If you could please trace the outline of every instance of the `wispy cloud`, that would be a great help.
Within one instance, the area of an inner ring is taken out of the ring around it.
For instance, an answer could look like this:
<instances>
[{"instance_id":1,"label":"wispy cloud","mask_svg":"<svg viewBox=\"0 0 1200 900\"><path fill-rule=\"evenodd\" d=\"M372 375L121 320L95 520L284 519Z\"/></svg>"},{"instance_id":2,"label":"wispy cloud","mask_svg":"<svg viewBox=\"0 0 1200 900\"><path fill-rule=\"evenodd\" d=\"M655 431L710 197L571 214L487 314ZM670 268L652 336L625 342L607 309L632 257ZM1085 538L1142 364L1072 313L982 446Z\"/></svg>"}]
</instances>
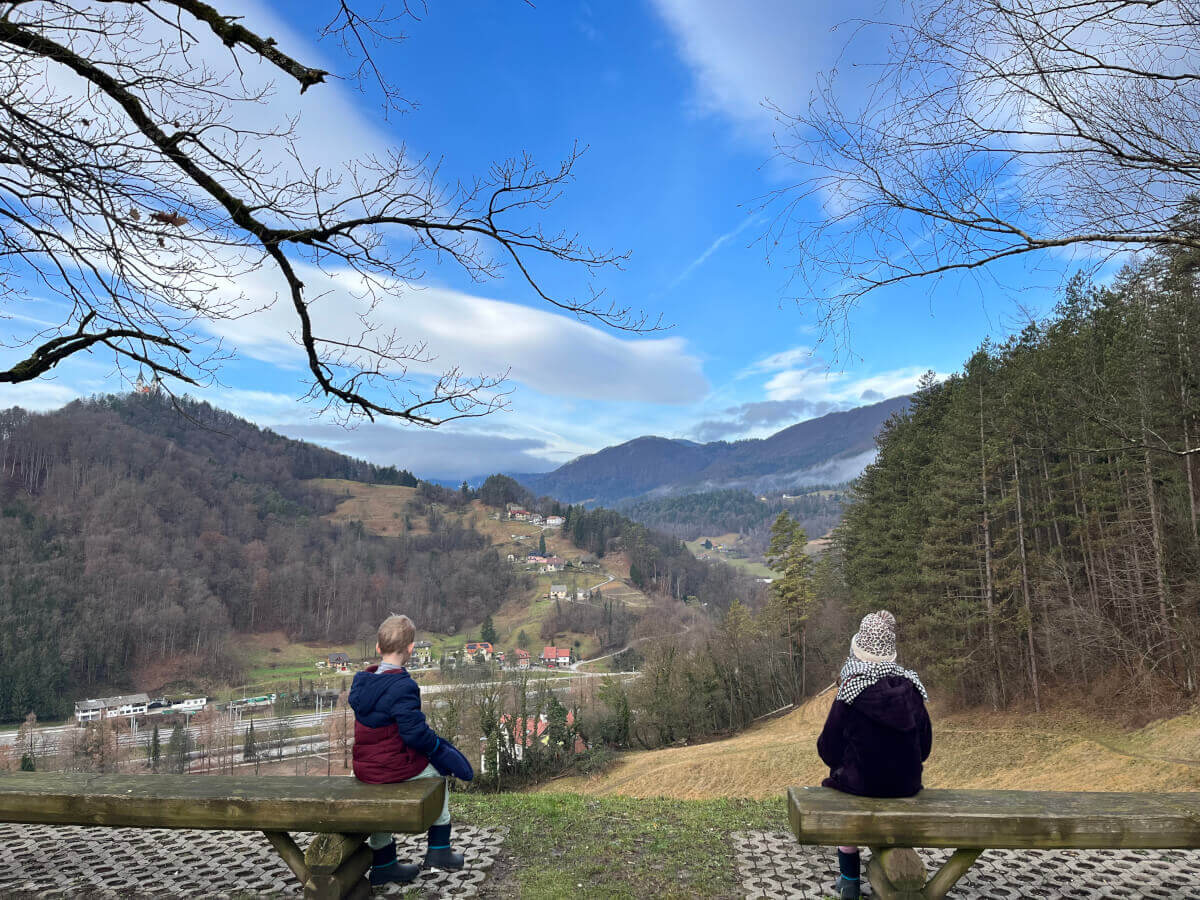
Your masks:
<instances>
[{"instance_id":1,"label":"wispy cloud","mask_svg":"<svg viewBox=\"0 0 1200 900\"><path fill-rule=\"evenodd\" d=\"M419 375L435 375L455 365L470 373L497 374L508 372L513 381L555 397L685 405L703 398L710 388L698 361L683 338L621 338L579 320L528 306L476 296L440 287L412 288L370 310L368 287L356 272L297 267L311 295L322 298L310 308L315 330L327 338L352 341L362 335L364 316L386 333L394 331L407 342L427 342L428 361L413 361L410 371ZM280 287L262 270L242 280L244 318L212 324L213 332L237 346L241 354L275 364L301 359L289 333L296 327L291 304L280 300Z\"/></svg>"},{"instance_id":2,"label":"wispy cloud","mask_svg":"<svg viewBox=\"0 0 1200 900\"><path fill-rule=\"evenodd\" d=\"M715 253L724 245L751 226L763 220L761 216L747 216L745 220L735 228L719 236L669 284L668 290L672 290L685 280L700 267Z\"/></svg>"}]
</instances>

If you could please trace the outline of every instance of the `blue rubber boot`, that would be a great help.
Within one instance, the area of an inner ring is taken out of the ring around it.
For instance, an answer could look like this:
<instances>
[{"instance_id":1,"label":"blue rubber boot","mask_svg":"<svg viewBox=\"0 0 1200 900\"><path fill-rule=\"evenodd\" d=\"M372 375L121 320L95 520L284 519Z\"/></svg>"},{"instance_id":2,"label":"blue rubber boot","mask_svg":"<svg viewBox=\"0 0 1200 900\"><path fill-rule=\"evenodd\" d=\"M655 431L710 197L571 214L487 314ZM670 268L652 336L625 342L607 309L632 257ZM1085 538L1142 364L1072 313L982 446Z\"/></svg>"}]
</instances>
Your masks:
<instances>
[{"instance_id":1,"label":"blue rubber boot","mask_svg":"<svg viewBox=\"0 0 1200 900\"><path fill-rule=\"evenodd\" d=\"M465 864L464 854L453 851L450 846L451 824L432 826L428 832L428 847L424 864L426 868L436 868L449 871L456 871L462 869Z\"/></svg>"},{"instance_id":2,"label":"blue rubber boot","mask_svg":"<svg viewBox=\"0 0 1200 900\"><path fill-rule=\"evenodd\" d=\"M371 885L381 885L389 883L398 883L407 884L416 879L420 872L420 866L416 865L399 863L397 859L397 846L395 840L381 848L373 850L373 858L368 878Z\"/></svg>"},{"instance_id":3,"label":"blue rubber boot","mask_svg":"<svg viewBox=\"0 0 1200 900\"><path fill-rule=\"evenodd\" d=\"M838 858L840 874L836 886L840 900L859 900L861 893L860 879L861 875L860 853L848 853L838 850Z\"/></svg>"}]
</instances>

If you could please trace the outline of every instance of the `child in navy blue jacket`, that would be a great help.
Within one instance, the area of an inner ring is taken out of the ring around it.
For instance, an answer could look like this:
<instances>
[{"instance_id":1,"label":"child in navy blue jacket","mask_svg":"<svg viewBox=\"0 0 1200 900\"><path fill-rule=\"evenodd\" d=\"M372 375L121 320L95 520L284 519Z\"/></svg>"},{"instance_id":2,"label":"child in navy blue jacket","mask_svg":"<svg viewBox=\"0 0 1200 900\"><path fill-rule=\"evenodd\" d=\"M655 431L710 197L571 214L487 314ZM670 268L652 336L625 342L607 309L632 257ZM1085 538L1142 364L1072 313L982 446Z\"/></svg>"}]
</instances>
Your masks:
<instances>
[{"instance_id":1,"label":"child in navy blue jacket","mask_svg":"<svg viewBox=\"0 0 1200 900\"><path fill-rule=\"evenodd\" d=\"M922 789L923 764L930 754L932 737L931 724L925 705L926 693L917 674L896 665L895 618L883 610L865 616L851 643L851 655L839 673L838 692L818 741L818 753L831 770L822 785L861 796L886 797L914 796ZM843 900L859 899L861 869L858 847L838 847L840 873L836 890Z\"/></svg>"},{"instance_id":2,"label":"child in navy blue jacket","mask_svg":"<svg viewBox=\"0 0 1200 900\"><path fill-rule=\"evenodd\" d=\"M452 775L470 781L474 773L467 759L449 742L438 736L428 725L421 709L420 688L404 668L413 651L416 627L407 616L392 615L379 628L377 650L381 655L381 662L355 674L348 699L355 714L354 773L359 780L375 784L395 783L421 778L436 778ZM419 874L420 866L398 863L394 836L389 831L370 834L368 844L374 853L369 879L372 884L409 883ZM447 783L442 812L428 832L428 845L424 866L452 870L462 869L465 856L450 849L449 787Z\"/></svg>"}]
</instances>

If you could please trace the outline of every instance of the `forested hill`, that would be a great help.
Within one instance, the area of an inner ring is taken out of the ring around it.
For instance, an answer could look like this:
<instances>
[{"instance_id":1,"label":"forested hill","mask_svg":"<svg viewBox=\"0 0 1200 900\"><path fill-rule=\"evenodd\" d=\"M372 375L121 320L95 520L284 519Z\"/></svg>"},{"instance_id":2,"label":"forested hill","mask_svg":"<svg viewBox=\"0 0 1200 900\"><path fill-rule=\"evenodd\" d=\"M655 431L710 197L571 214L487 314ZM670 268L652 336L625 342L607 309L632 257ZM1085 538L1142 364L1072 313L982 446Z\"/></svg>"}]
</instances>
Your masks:
<instances>
[{"instance_id":1,"label":"forested hill","mask_svg":"<svg viewBox=\"0 0 1200 900\"><path fill-rule=\"evenodd\" d=\"M833 413L789 427L768 438L703 444L657 437L643 437L578 458L547 474L514 476L536 494L550 495L562 502L613 505L636 498L737 488L757 492L786 490L799 486L844 481L858 474L874 452L874 436L891 415L908 407L908 397L898 397L843 412Z\"/></svg>"},{"instance_id":2,"label":"forested hill","mask_svg":"<svg viewBox=\"0 0 1200 900\"><path fill-rule=\"evenodd\" d=\"M891 422L881 437L879 460L858 480L839 535L855 613L886 603L902 623L905 661L965 702L1045 704L1051 686L1094 690L1107 707L1150 708L1160 699L1194 701L1200 684L1200 309L1196 301L1197 257L1162 253L1129 268L1109 287L1073 283L1055 315L999 346L983 345L960 374L917 393L909 413Z\"/></svg>"},{"instance_id":3,"label":"forested hill","mask_svg":"<svg viewBox=\"0 0 1200 900\"><path fill-rule=\"evenodd\" d=\"M129 675L140 663L166 657L215 675L232 665L225 652L230 631L282 629L296 639L352 641L401 601L432 630L449 631L500 607L515 584L512 569L479 533L451 519L432 530L379 539L353 525L338 527L320 518L335 506L335 498L302 480L319 475L414 484L411 474L377 467L271 433L203 404L183 403L179 411L158 397L129 395L76 402L51 414L31 414L15 408L0 413L0 720L18 719L32 709L43 717L66 714L73 698L99 688L127 688Z\"/></svg>"}]
</instances>

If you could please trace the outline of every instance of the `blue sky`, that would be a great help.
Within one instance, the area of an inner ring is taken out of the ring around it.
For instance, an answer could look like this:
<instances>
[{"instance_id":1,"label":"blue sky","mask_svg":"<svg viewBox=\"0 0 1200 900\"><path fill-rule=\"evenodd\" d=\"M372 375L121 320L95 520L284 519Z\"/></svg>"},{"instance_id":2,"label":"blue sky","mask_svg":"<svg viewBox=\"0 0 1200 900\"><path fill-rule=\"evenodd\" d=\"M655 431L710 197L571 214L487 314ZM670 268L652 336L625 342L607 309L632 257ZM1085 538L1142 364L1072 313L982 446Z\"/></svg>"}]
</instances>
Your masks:
<instances>
[{"instance_id":1,"label":"blue sky","mask_svg":"<svg viewBox=\"0 0 1200 900\"><path fill-rule=\"evenodd\" d=\"M610 3L432 0L423 19L405 25L409 40L380 50L380 59L417 109L385 117L377 98L344 85L310 90L302 99L282 88L272 106L281 116L299 111L304 145L314 159L330 161L403 141L413 153L442 155L444 176L469 178L495 160L526 151L552 165L577 141L588 146L567 194L548 217L551 224L578 230L590 243L632 253L623 271L602 272L595 283L615 299L663 316L674 328L648 337L624 334L550 310L514 277L477 284L450 267L430 269L425 290L408 296L388 312L388 321L406 333L427 338L440 364L459 364L470 372L511 368L511 409L488 418L432 431L384 423L345 430L300 402L299 355L268 317L217 330L238 352L202 397L277 430L431 477L454 478L496 471L544 471L577 455L644 434L711 440L764 436L803 419L911 390L922 371L953 372L985 337L1005 335L1029 313L1045 313L1069 260L1051 261L1034 273L1017 266L996 273L1001 281L1029 286L1017 293L971 277L910 285L870 297L849 318L849 351L820 342L812 312L790 302L786 249L768 262L760 238L768 222L755 199L798 178L772 158L772 118L762 100L798 109L843 48L846 32L837 23L877 9L877 2L673 0ZM245 3L247 22L276 33L288 53L338 71L338 48L316 42L327 4ZM45 409L93 391L123 389L108 360L97 358L62 364L51 382L0 387L0 404ZM565 291L578 285L557 269L547 275L550 288ZM869 61L873 48L867 39L854 51ZM20 335L20 321L0 325Z\"/></svg>"}]
</instances>

